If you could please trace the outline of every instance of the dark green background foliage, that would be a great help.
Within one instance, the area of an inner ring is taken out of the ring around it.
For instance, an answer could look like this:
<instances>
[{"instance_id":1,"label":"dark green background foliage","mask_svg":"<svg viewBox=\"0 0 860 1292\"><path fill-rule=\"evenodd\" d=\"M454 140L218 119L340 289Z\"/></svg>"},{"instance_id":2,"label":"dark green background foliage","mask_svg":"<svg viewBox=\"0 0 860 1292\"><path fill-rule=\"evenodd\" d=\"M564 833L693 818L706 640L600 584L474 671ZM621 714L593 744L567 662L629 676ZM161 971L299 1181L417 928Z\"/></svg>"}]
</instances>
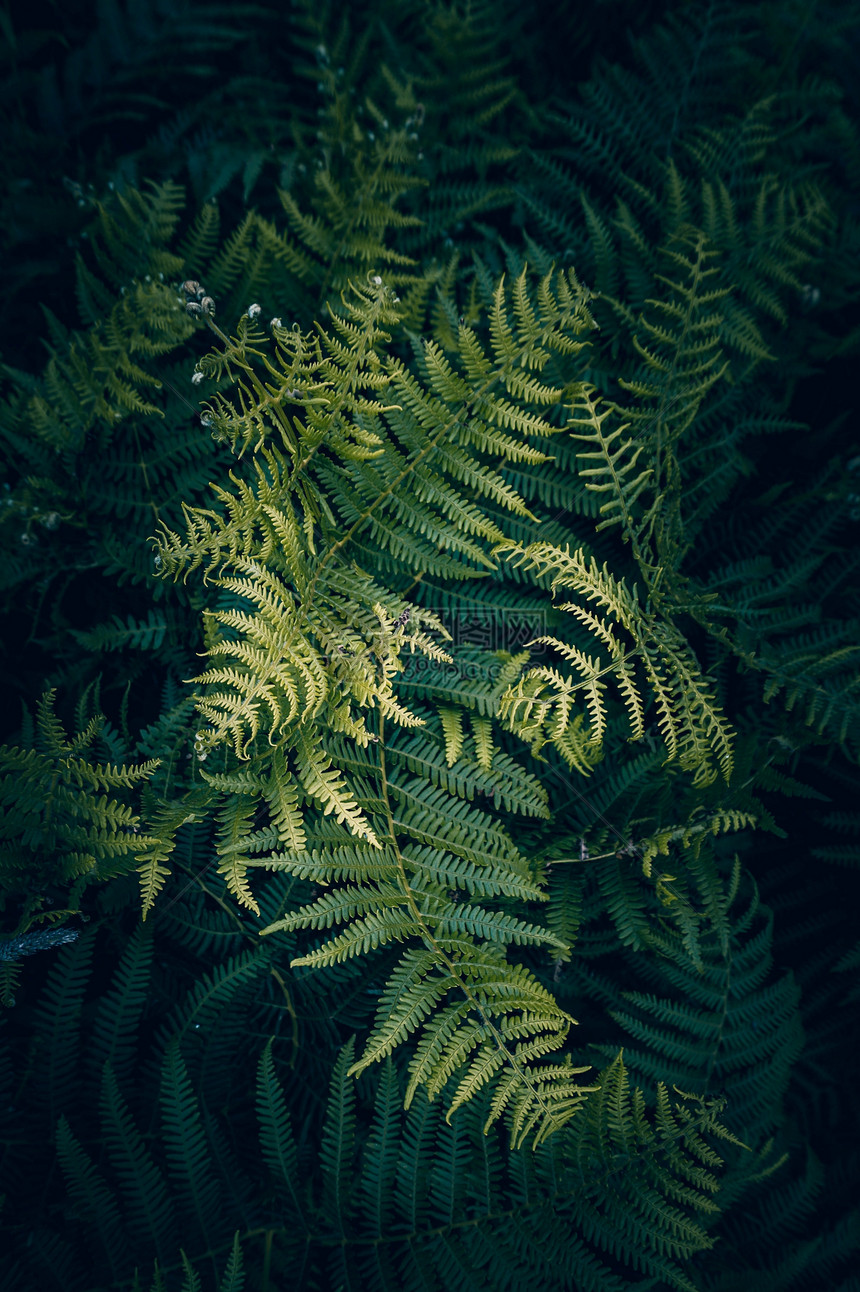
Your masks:
<instances>
[{"instance_id":1,"label":"dark green background foliage","mask_svg":"<svg viewBox=\"0 0 860 1292\"><path fill-rule=\"evenodd\" d=\"M860 455L851 414L860 344L860 13L847 3L596 3L589 7L381 0L353 4L128 0L24 6L1 9L0 585L4 682L0 758L0 1122L4 1292L287 1290L843 1292L860 1289L860 1156L852 1061L860 1001L858 753L860 749Z\"/></svg>"}]
</instances>

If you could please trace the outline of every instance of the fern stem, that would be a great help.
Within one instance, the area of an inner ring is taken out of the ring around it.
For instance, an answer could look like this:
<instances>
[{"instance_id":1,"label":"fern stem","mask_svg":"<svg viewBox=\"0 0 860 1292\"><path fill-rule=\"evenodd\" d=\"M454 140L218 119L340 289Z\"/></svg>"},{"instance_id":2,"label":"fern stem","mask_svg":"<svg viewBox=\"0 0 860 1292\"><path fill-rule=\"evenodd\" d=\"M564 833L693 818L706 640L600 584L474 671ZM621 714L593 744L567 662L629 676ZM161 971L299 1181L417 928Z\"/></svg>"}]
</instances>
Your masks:
<instances>
[{"instance_id":1,"label":"fern stem","mask_svg":"<svg viewBox=\"0 0 860 1292\"><path fill-rule=\"evenodd\" d=\"M283 977L275 967L271 967L270 972L280 986L285 998L287 1010L291 1018L291 1033L292 1051L289 1066L291 1070L295 1069L297 1056L299 1048L298 1025L298 1017L289 990Z\"/></svg>"},{"instance_id":2,"label":"fern stem","mask_svg":"<svg viewBox=\"0 0 860 1292\"><path fill-rule=\"evenodd\" d=\"M274 1233L272 1229L265 1230L261 1292L269 1292L272 1249Z\"/></svg>"},{"instance_id":3,"label":"fern stem","mask_svg":"<svg viewBox=\"0 0 860 1292\"><path fill-rule=\"evenodd\" d=\"M158 506L154 500L153 491L149 478L147 467L140 441L138 426L136 424L133 431L135 447L139 457L139 464L148 496L149 506L152 508L157 525L161 523L161 518Z\"/></svg>"},{"instance_id":4,"label":"fern stem","mask_svg":"<svg viewBox=\"0 0 860 1292\"><path fill-rule=\"evenodd\" d=\"M716 1037L711 1050L705 1075L705 1081L703 1095L707 1093L716 1064L728 1016L728 1002L731 989L732 969L732 958L731 941L729 938L727 948L726 959L725 985L722 1002L722 1010Z\"/></svg>"}]
</instances>

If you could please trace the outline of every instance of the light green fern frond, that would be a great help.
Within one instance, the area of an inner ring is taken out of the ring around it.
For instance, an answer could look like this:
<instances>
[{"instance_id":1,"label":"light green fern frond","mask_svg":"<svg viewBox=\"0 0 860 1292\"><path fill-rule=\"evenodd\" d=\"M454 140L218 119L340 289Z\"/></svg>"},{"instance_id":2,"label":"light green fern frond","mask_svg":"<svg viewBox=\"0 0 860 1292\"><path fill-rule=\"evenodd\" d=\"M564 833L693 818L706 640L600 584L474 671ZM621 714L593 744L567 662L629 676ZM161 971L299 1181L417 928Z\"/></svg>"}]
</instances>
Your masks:
<instances>
[{"instance_id":1,"label":"light green fern frond","mask_svg":"<svg viewBox=\"0 0 860 1292\"><path fill-rule=\"evenodd\" d=\"M641 606L635 584L632 590L579 551L562 551L537 542L524 548L511 543L505 553L517 564L552 576L552 589L575 591L586 604L562 604L606 654L589 657L577 646L553 637L540 638L577 670L569 677L552 665L531 666L502 697L502 715L511 728L531 742L534 753L552 742L570 765L586 773L600 755L607 714L604 677L612 677L621 693L634 740L644 737L644 703L634 664L645 674L655 704L658 724L669 758L695 773L696 783L705 784L716 775L714 761L727 781L732 769L732 735L707 682L702 676L686 640L672 622Z\"/></svg>"}]
</instances>

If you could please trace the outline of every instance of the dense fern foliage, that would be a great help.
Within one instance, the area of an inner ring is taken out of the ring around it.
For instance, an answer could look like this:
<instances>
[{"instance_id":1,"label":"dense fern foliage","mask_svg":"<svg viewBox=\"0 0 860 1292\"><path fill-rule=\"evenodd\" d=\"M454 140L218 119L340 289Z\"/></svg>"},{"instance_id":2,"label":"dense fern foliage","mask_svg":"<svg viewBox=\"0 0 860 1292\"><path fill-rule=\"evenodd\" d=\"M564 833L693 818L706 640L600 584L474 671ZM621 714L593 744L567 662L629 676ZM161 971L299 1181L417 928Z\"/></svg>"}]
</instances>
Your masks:
<instances>
[{"instance_id":1,"label":"dense fern foliage","mask_svg":"<svg viewBox=\"0 0 860 1292\"><path fill-rule=\"evenodd\" d=\"M853 1289L860 1255L860 1169L850 1044L859 1019L857 763L860 737L857 451L845 378L858 349L860 154L856 126L860 17L852 5L608 4L553 15L500 3L218 4L109 0L32 18L6 6L2 219L6 304L0 335L0 588L5 686L0 754L0 1124L4 1289L101 1292L634 1290Z\"/></svg>"}]
</instances>

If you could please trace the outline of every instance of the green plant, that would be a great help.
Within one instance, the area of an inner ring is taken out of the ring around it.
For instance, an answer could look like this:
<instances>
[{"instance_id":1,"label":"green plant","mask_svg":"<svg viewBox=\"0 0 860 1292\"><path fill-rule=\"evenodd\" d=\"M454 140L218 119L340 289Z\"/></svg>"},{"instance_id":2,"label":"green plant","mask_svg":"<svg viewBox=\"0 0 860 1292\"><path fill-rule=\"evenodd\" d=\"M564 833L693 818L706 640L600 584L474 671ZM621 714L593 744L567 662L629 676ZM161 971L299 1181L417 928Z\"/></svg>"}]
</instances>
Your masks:
<instances>
[{"instance_id":1,"label":"green plant","mask_svg":"<svg viewBox=\"0 0 860 1292\"><path fill-rule=\"evenodd\" d=\"M856 149L838 19L826 10L817 38L834 57L831 79L813 78L770 7L672 6L620 56L598 11L584 17L577 48L604 47L573 93L560 74L547 19L489 5L301 5L284 24L264 5L242 39L291 85L249 110L257 82L227 63L173 141L222 104L222 127L187 154L188 200L172 144L128 146L86 192L66 294L51 292L41 371L25 338L4 358L2 576L11 707L2 751L1 963L8 1002L0 1074L10 1287L76 1289L473 1288L716 1289L849 1280L858 1213L850 1199L819 1237L823 1213L857 1178L837 1131L855 1116L844 1052L857 1001L850 800L857 753L856 559L851 539L854 458L839 407L802 403L813 360L834 371L853 333L839 322L856 301ZM216 57L236 15L200 9L199 41Z\"/></svg>"}]
</instances>

